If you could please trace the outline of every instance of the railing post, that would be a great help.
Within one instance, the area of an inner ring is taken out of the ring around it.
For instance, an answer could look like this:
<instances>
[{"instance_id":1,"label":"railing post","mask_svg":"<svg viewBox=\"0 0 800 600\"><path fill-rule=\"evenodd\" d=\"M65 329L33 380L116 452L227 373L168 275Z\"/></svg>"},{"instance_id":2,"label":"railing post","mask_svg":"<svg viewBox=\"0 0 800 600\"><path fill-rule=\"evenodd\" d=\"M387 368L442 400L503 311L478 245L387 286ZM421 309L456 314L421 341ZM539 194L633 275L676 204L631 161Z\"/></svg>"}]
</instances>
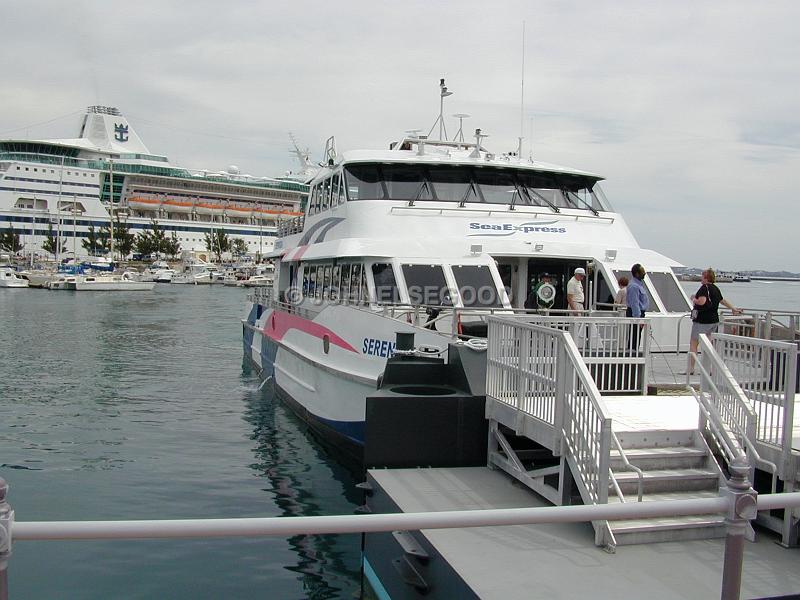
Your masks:
<instances>
[{"instance_id":1,"label":"railing post","mask_svg":"<svg viewBox=\"0 0 800 600\"><path fill-rule=\"evenodd\" d=\"M748 480L749 466L746 458L742 456L736 458L730 465L731 476L727 483L727 487L721 490L721 495L728 497L729 505L725 521L727 526L722 583L721 600L739 600L740 592L745 536L749 521L756 518L757 512L757 493L751 486Z\"/></svg>"},{"instance_id":2,"label":"railing post","mask_svg":"<svg viewBox=\"0 0 800 600\"><path fill-rule=\"evenodd\" d=\"M6 501L6 497L9 486L4 479L0 476L0 600L8 600L8 577L7 573L8 561L11 553L12 537L12 529L14 518L14 512Z\"/></svg>"}]
</instances>

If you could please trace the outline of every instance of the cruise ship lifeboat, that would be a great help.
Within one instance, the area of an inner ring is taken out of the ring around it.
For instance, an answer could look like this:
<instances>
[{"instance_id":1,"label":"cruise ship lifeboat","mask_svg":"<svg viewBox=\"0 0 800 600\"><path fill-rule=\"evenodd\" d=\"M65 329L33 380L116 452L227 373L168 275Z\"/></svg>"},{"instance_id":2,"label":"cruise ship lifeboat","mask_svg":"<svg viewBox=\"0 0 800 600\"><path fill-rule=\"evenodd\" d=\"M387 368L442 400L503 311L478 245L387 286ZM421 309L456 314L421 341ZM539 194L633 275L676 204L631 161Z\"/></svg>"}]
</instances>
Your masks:
<instances>
[{"instance_id":1,"label":"cruise ship lifeboat","mask_svg":"<svg viewBox=\"0 0 800 600\"><path fill-rule=\"evenodd\" d=\"M130 197L128 200L128 205L130 209L141 211L157 211L161 205L161 201L156 199L136 197Z\"/></svg>"},{"instance_id":2,"label":"cruise ship lifeboat","mask_svg":"<svg viewBox=\"0 0 800 600\"><path fill-rule=\"evenodd\" d=\"M259 208L253 210L254 215L257 219L264 220L271 220L277 218L284 217L284 218L288 217L301 216L302 212L295 212L293 211Z\"/></svg>"},{"instance_id":3,"label":"cruise ship lifeboat","mask_svg":"<svg viewBox=\"0 0 800 600\"><path fill-rule=\"evenodd\" d=\"M226 212L228 216L232 217L241 218L246 218L250 216L253 211L252 207L245 206L231 205L226 206Z\"/></svg>"},{"instance_id":4,"label":"cruise ship lifeboat","mask_svg":"<svg viewBox=\"0 0 800 600\"><path fill-rule=\"evenodd\" d=\"M224 207L217 204L197 203L195 206L195 210L197 214L213 215L217 216L221 216L224 211Z\"/></svg>"},{"instance_id":5,"label":"cruise ship lifeboat","mask_svg":"<svg viewBox=\"0 0 800 600\"><path fill-rule=\"evenodd\" d=\"M191 213L193 209L193 203L189 201L167 200L163 202L163 208L167 211L173 213Z\"/></svg>"}]
</instances>

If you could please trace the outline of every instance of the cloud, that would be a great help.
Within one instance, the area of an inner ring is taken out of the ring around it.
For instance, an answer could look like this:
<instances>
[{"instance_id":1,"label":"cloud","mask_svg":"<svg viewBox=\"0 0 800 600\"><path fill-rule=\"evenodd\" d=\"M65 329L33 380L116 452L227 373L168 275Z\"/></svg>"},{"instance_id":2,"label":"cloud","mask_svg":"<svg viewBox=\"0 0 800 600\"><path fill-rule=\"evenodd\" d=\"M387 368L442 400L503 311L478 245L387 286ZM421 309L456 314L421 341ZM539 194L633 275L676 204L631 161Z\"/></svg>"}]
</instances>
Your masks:
<instances>
[{"instance_id":1,"label":"cloud","mask_svg":"<svg viewBox=\"0 0 800 600\"><path fill-rule=\"evenodd\" d=\"M499 152L514 149L521 129L536 158L597 172L609 178L604 187L642 244L686 263L739 269L760 268L800 271L793 192L798 166L800 84L795 73L800 44L795 32L800 6L792 2L675 2L664 5L627 1L607 5L586 1L556 2L403 2L273 3L227 2L158 3L146 0L131 4L45 1L24 3L4 13L4 84L0 90L0 132L17 129L17 134L47 138L75 136L75 112L95 102L120 107L151 149L189 167L218 169L233 164L254 175L275 175L293 167L287 132L291 131L319 159L327 136L336 135L339 148L383 147L409 129L429 130L438 114L438 79L444 76L454 95L446 100L447 129L451 136L458 127L453 112L469 113L464 130L484 129L489 146ZM525 25L525 108L520 115L522 21ZM70 117L40 126L24 127L70 113Z\"/></svg>"}]
</instances>

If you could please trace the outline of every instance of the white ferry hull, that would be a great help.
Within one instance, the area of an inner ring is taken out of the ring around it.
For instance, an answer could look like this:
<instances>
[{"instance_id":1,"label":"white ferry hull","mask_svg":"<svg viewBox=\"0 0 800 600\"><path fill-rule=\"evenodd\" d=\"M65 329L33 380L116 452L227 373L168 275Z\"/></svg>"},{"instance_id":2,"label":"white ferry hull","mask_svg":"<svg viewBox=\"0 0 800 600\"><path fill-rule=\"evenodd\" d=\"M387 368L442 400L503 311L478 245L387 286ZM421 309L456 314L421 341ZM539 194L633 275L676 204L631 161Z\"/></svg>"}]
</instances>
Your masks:
<instances>
[{"instance_id":1,"label":"white ferry hull","mask_svg":"<svg viewBox=\"0 0 800 600\"><path fill-rule=\"evenodd\" d=\"M414 332L418 344L445 349L450 339L441 334L384 317L379 313L347 306L328 306L312 319L250 303L247 317L243 322L244 351L260 371L264 379L271 378L281 394L298 414L328 438L354 448L363 447L366 398L376 391L379 377L385 369L386 359L393 353L395 336L398 331Z\"/></svg>"}]
</instances>

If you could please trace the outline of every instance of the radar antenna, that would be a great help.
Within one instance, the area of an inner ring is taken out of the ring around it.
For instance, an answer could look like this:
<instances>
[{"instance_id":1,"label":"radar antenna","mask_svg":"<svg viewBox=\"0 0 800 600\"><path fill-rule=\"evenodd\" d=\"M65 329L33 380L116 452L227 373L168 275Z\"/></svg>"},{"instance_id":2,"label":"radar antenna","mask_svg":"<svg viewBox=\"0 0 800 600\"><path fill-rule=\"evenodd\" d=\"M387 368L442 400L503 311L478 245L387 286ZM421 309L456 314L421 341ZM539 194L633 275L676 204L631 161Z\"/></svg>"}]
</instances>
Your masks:
<instances>
[{"instance_id":1,"label":"radar antenna","mask_svg":"<svg viewBox=\"0 0 800 600\"><path fill-rule=\"evenodd\" d=\"M465 141L463 133L463 119L471 117L470 115L465 113L458 113L451 115L454 117L459 119L459 128L454 138L454 141L459 141L463 142Z\"/></svg>"},{"instance_id":2,"label":"radar antenna","mask_svg":"<svg viewBox=\"0 0 800 600\"><path fill-rule=\"evenodd\" d=\"M445 79L441 77L439 86L440 88L440 112L428 135L429 138L438 123L439 125L439 140L443 141L447 141L447 136L445 124L443 116L443 104L444 98L453 94L454 93L449 91L445 84Z\"/></svg>"}]
</instances>

